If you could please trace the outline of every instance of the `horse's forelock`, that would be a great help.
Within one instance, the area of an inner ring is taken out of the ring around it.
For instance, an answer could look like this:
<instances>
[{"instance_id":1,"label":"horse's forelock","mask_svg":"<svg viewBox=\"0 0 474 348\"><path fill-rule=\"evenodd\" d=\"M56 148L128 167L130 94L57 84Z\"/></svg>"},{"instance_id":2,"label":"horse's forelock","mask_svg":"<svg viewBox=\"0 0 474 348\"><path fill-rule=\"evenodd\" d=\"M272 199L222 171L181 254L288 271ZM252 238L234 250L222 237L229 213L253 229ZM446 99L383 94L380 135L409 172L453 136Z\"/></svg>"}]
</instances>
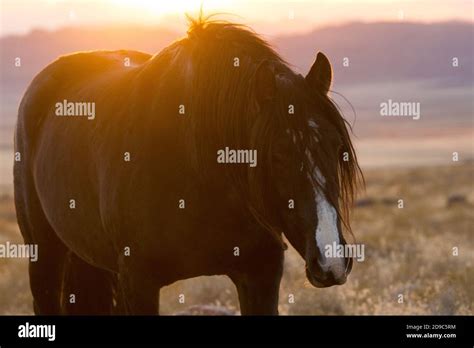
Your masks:
<instances>
[{"instance_id":1,"label":"horse's forelock","mask_svg":"<svg viewBox=\"0 0 474 348\"><path fill-rule=\"evenodd\" d=\"M343 117L336 104L327 96L318 95L316 102L318 111L316 115L312 114L308 116L317 126L317 132L308 130L308 136L302 139L304 143L302 146L308 148L314 161L308 165L308 168L313 174L315 169L310 167L311 164L319 169L326 181L326 185L322 187L318 180L313 176L313 185L318 186L326 194L327 198L333 205L336 209L337 213L347 230L352 234L349 216L358 189L363 183L363 176L359 166L356 154L350 136L350 127L347 122ZM310 140L313 133L313 140L317 137L317 141ZM309 125L308 129L314 128Z\"/></svg>"}]
</instances>

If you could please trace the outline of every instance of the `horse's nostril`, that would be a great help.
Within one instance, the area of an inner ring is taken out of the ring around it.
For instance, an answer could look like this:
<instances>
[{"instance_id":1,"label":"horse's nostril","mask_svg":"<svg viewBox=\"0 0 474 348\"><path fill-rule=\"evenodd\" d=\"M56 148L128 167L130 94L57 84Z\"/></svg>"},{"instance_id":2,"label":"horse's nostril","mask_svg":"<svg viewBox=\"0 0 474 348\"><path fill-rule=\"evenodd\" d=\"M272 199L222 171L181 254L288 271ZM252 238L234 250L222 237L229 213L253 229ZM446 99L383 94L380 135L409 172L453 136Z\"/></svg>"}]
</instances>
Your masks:
<instances>
[{"instance_id":1,"label":"horse's nostril","mask_svg":"<svg viewBox=\"0 0 474 348\"><path fill-rule=\"evenodd\" d=\"M346 274L349 274L351 271L353 264L353 260L350 256L350 258L346 258L346 263L345 261L346 267Z\"/></svg>"}]
</instances>

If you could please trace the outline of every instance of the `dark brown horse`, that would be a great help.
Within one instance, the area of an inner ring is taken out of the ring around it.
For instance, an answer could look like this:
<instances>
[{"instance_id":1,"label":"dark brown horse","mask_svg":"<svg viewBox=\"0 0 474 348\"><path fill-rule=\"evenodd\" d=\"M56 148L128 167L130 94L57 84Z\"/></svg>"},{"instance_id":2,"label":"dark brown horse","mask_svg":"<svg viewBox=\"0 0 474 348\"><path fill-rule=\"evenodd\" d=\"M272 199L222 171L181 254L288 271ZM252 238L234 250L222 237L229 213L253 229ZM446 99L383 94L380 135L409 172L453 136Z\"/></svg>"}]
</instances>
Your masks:
<instances>
[{"instance_id":1,"label":"dark brown horse","mask_svg":"<svg viewBox=\"0 0 474 348\"><path fill-rule=\"evenodd\" d=\"M30 262L30 281L36 314L105 314L109 313L158 314L160 288L178 280L204 275L228 275L237 287L242 314L277 314L279 289L285 248L283 234L306 261L307 278L315 287L324 287L344 283L351 268L351 258L325 257L324 247L333 243L345 244L341 225L348 227L347 213L359 178L359 168L344 120L327 95L332 76L329 60L320 52L307 77L298 76L262 39L244 27L224 22L198 19L193 21L186 37L153 56L133 51L101 51L77 53L59 58L36 76L24 96L20 106L16 134L16 149L21 155L21 161L15 163L15 197L18 220L25 242L38 244L38 262Z\"/></svg>"}]
</instances>

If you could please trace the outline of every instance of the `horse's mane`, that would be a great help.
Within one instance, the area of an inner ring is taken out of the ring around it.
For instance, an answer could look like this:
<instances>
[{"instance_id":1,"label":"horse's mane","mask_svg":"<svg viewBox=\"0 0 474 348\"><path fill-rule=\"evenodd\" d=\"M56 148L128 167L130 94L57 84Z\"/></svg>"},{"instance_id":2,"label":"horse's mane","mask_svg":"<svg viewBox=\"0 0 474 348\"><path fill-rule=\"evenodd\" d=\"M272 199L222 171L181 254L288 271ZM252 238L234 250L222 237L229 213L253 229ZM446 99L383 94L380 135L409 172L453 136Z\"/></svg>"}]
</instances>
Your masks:
<instances>
[{"instance_id":1,"label":"horse's mane","mask_svg":"<svg viewBox=\"0 0 474 348\"><path fill-rule=\"evenodd\" d=\"M313 179L313 185L323 187L314 175L314 169L316 165L326 179L324 191L328 199L333 203L346 227L350 230L348 215L361 175L356 156L345 121L335 104L327 96L315 92L310 99L297 91L305 82L301 76L294 73L286 62L273 50L269 44L246 26L201 16L196 19L191 19L187 37L170 46L154 58L173 62L175 67L180 67L181 72L168 75L182 75L184 82L177 88L182 90L183 101L190 115L182 127L184 143L189 157L189 163L196 175L199 182L217 183L225 177L225 186L234 188L252 216L280 242L281 236L275 222L278 218L268 199L272 192L272 147L276 137L281 135L281 129L291 129L296 143L298 160ZM276 109L260 108L255 97L255 76L258 65L265 60L276 68L278 92ZM222 166L216 163L216 151L227 146L236 149L258 149L258 168L251 168L247 165ZM298 101L313 105L319 111L317 115L312 115L299 108ZM296 111L290 121L288 115L288 104L295 104ZM344 151L349 157L349 161L342 160ZM308 159L308 151L312 159Z\"/></svg>"}]
</instances>

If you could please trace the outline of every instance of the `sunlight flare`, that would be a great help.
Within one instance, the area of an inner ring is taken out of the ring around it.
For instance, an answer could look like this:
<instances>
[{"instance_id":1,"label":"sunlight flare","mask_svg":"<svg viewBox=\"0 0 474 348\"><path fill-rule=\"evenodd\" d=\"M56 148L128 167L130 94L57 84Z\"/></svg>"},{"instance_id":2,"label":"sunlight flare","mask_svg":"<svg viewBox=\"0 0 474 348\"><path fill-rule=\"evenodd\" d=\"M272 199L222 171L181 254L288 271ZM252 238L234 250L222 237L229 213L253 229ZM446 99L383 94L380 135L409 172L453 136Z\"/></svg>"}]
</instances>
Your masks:
<instances>
[{"instance_id":1,"label":"sunlight flare","mask_svg":"<svg viewBox=\"0 0 474 348\"><path fill-rule=\"evenodd\" d=\"M160 0L110 0L112 3L125 9L137 9L160 16L174 14L182 14L187 13L191 14L198 13L201 7L206 11L214 11L231 4L232 0L182 0L178 1Z\"/></svg>"}]
</instances>

